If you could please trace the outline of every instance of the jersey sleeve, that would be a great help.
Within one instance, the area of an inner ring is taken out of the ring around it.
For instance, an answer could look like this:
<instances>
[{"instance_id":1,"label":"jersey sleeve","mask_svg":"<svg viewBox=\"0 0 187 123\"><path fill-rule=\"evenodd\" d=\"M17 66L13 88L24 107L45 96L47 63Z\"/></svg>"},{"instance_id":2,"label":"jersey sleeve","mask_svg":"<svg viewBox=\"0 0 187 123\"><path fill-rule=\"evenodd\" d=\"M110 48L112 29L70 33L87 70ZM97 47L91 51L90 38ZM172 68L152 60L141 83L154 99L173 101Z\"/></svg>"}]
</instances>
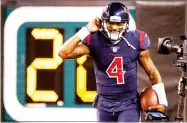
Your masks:
<instances>
[{"instance_id":1,"label":"jersey sleeve","mask_svg":"<svg viewBox=\"0 0 187 123\"><path fill-rule=\"evenodd\" d=\"M145 50L149 48L150 46L150 41L148 36L147 33L146 33L142 31L140 31L139 34L140 48L141 50Z\"/></svg>"},{"instance_id":2,"label":"jersey sleeve","mask_svg":"<svg viewBox=\"0 0 187 123\"><path fill-rule=\"evenodd\" d=\"M91 41L91 34L89 34L86 38L81 41L83 44L89 46Z\"/></svg>"}]
</instances>

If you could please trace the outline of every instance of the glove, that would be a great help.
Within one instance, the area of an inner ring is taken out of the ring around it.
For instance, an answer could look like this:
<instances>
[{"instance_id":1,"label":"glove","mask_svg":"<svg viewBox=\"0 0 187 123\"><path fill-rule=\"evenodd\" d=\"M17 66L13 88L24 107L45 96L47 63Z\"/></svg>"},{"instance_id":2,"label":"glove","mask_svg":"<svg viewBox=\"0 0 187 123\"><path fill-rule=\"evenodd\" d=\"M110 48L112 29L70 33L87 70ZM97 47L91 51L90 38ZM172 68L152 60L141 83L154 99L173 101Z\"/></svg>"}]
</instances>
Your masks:
<instances>
[{"instance_id":1,"label":"glove","mask_svg":"<svg viewBox=\"0 0 187 123\"><path fill-rule=\"evenodd\" d=\"M145 121L154 121L158 122L158 121L162 122L160 121L169 121L169 117L164 114L164 113L157 111L148 111L147 113L146 111Z\"/></svg>"}]
</instances>

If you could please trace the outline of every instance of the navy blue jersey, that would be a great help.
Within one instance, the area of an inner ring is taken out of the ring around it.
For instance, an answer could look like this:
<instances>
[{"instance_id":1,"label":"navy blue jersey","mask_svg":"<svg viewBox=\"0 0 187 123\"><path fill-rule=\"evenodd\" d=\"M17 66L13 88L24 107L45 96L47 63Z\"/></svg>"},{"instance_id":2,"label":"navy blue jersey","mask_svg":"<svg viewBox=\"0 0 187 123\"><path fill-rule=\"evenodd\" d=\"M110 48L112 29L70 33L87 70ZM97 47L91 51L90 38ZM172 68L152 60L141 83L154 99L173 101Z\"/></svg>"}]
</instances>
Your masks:
<instances>
[{"instance_id":1,"label":"navy blue jersey","mask_svg":"<svg viewBox=\"0 0 187 123\"><path fill-rule=\"evenodd\" d=\"M90 55L92 58L94 63L94 67L96 80L97 88L97 92L102 95L112 95L129 94L135 92L137 92L137 61L139 58L140 52L149 48L150 44L149 39L147 36L147 34L142 31L136 30L130 31L130 30L125 34L124 34L119 42L115 44L113 44L99 31L95 33L91 34L85 38L82 42L89 47L90 51Z\"/></svg>"}]
</instances>

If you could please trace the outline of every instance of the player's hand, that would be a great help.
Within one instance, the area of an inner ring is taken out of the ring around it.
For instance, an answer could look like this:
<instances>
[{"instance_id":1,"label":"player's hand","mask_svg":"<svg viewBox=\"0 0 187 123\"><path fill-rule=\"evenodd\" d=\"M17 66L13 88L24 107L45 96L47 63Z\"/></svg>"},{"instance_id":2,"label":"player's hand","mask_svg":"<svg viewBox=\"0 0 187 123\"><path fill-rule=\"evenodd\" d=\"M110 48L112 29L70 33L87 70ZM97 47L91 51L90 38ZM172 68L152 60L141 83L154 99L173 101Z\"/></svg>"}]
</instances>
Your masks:
<instances>
[{"instance_id":1,"label":"player's hand","mask_svg":"<svg viewBox=\"0 0 187 123\"><path fill-rule=\"evenodd\" d=\"M163 112L165 111L165 106L159 104L159 105L149 107L148 109L151 110Z\"/></svg>"},{"instance_id":2,"label":"player's hand","mask_svg":"<svg viewBox=\"0 0 187 123\"><path fill-rule=\"evenodd\" d=\"M95 18L88 23L87 28L88 28L90 32L96 32L101 28L101 24L102 22L100 18L98 17Z\"/></svg>"}]
</instances>

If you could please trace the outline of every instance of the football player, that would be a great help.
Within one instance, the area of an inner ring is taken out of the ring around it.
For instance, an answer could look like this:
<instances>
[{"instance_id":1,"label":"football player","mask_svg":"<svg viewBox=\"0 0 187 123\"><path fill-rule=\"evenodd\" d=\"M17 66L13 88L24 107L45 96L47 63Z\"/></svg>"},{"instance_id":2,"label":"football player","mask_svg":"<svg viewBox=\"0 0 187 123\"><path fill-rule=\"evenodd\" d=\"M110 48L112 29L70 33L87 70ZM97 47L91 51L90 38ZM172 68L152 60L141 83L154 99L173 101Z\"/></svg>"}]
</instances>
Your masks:
<instances>
[{"instance_id":1,"label":"football player","mask_svg":"<svg viewBox=\"0 0 187 123\"><path fill-rule=\"evenodd\" d=\"M87 55L91 56L94 62L97 91L98 93L94 101L93 106L97 109L98 117L98 121L107 121L136 122L140 120L140 115L139 96L137 88L137 62L139 62L146 72L149 78L153 88L156 92L158 96L159 100L159 105L149 108L152 110L164 111L168 104L167 102L164 85L162 81L161 77L157 69L151 59L148 50L150 46L150 42L148 37L146 33L142 31L136 30L131 30L128 28L129 24L129 11L127 7L123 4L118 2L112 2L105 7L102 14L101 19L99 17L95 18L91 21L85 26L80 29L76 34L66 41L59 52L59 56L64 59L68 59L77 58L82 56Z\"/></svg>"}]
</instances>

